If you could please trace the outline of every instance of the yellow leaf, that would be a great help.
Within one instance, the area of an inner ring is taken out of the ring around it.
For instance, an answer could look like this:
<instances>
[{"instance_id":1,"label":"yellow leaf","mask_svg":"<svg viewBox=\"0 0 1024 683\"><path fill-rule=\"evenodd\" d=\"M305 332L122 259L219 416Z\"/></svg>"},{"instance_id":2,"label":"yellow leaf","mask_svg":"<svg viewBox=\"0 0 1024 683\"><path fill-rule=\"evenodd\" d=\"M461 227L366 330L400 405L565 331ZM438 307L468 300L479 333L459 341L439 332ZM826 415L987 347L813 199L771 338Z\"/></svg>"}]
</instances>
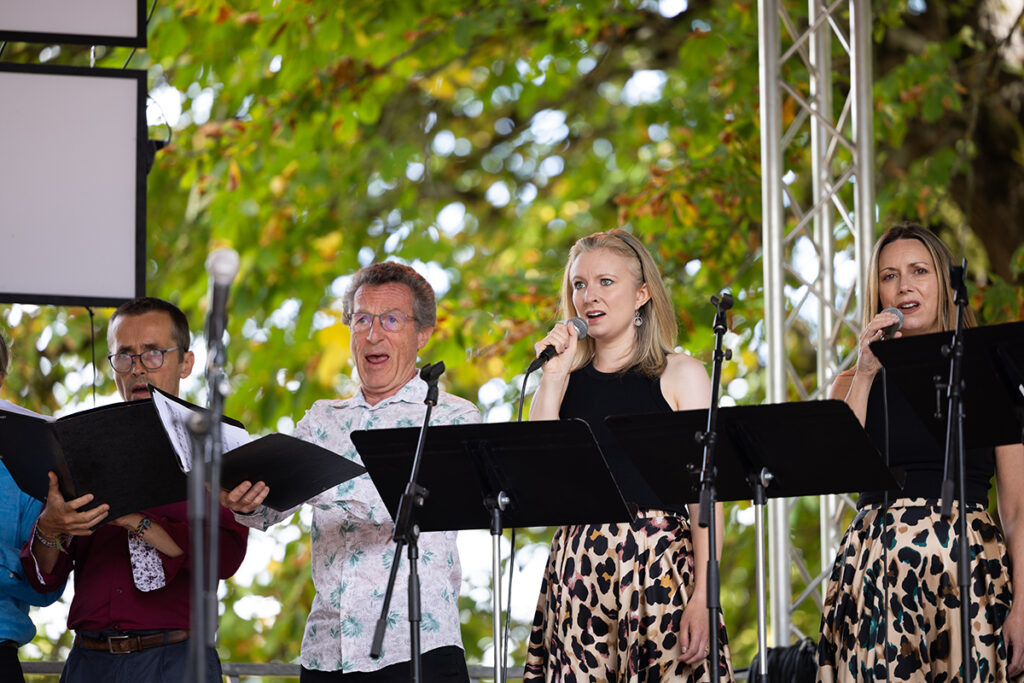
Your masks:
<instances>
[{"instance_id":1,"label":"yellow leaf","mask_svg":"<svg viewBox=\"0 0 1024 683\"><path fill-rule=\"evenodd\" d=\"M277 198L283 195L287 187L287 181L283 175L277 175L270 179L270 190Z\"/></svg>"},{"instance_id":2,"label":"yellow leaf","mask_svg":"<svg viewBox=\"0 0 1024 683\"><path fill-rule=\"evenodd\" d=\"M338 253L342 240L342 235L340 231L334 231L313 241L314 246L323 260L334 260Z\"/></svg>"},{"instance_id":3,"label":"yellow leaf","mask_svg":"<svg viewBox=\"0 0 1024 683\"><path fill-rule=\"evenodd\" d=\"M297 160L291 160L282 171L280 175L287 180L290 180L294 176L298 169L299 165Z\"/></svg>"},{"instance_id":4,"label":"yellow leaf","mask_svg":"<svg viewBox=\"0 0 1024 683\"><path fill-rule=\"evenodd\" d=\"M456 92L455 84L450 80L441 75L424 82L424 88L433 98L441 100L449 100L453 99Z\"/></svg>"},{"instance_id":5,"label":"yellow leaf","mask_svg":"<svg viewBox=\"0 0 1024 683\"><path fill-rule=\"evenodd\" d=\"M259 243L261 247L267 247L278 242L282 238L283 234L280 217L276 214L269 218L262 228Z\"/></svg>"},{"instance_id":6,"label":"yellow leaf","mask_svg":"<svg viewBox=\"0 0 1024 683\"><path fill-rule=\"evenodd\" d=\"M339 373L348 365L351 358L350 347L350 333L348 327L339 321L329 327L319 330L316 334L320 346L323 350L321 354L315 372L318 383L324 386L332 386Z\"/></svg>"},{"instance_id":7,"label":"yellow leaf","mask_svg":"<svg viewBox=\"0 0 1024 683\"><path fill-rule=\"evenodd\" d=\"M241 181L241 172L239 164L233 158L229 165L229 169L227 185L227 190L230 191L237 189Z\"/></svg>"}]
</instances>

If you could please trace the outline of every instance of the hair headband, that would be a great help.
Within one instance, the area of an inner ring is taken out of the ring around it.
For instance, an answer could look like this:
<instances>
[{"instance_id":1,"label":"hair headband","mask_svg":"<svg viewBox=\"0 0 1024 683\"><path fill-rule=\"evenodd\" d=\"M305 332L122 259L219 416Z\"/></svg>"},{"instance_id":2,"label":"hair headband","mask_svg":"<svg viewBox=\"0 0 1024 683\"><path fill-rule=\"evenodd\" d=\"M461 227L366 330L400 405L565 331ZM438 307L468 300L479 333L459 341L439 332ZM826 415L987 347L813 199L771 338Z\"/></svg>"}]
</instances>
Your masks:
<instances>
[{"instance_id":1,"label":"hair headband","mask_svg":"<svg viewBox=\"0 0 1024 683\"><path fill-rule=\"evenodd\" d=\"M646 280L643 261L639 252L623 235L621 230L616 229L608 232L613 236L625 243L635 254L639 263L641 272L641 280L642 284L646 284Z\"/></svg>"}]
</instances>

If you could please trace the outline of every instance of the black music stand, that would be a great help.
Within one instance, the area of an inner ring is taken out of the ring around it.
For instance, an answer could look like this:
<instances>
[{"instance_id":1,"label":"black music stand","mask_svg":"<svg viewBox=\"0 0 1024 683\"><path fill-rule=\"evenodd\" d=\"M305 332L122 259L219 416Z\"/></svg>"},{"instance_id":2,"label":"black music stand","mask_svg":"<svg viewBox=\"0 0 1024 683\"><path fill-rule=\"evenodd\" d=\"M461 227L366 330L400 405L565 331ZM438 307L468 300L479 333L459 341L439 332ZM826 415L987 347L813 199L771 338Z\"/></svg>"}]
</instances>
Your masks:
<instances>
[{"instance_id":1,"label":"black music stand","mask_svg":"<svg viewBox=\"0 0 1024 683\"><path fill-rule=\"evenodd\" d=\"M945 444L946 454L941 499L941 515L947 519L952 519L952 499L959 499L961 507L954 534L966 539L967 527L965 510L967 449L991 447L1022 442L1024 435L1024 321L980 328L962 328L962 313L966 298L963 293L964 302L958 310L958 330L900 338L871 344L871 349L885 368L886 378L890 377L939 444ZM958 548L958 584L961 596L960 611L964 679L973 680L969 602L971 598L970 558L966 542L954 543ZM956 268L951 268L951 276L956 280Z\"/></svg>"},{"instance_id":2,"label":"black music stand","mask_svg":"<svg viewBox=\"0 0 1024 683\"><path fill-rule=\"evenodd\" d=\"M965 382L963 398L966 408L964 431L966 449L981 448L1021 442L1024 422L1024 321L966 329L963 333L965 352L963 375ZM940 445L946 441L946 393L950 360L942 351L952 340L952 331L873 342L870 348L885 368L888 377L895 383Z\"/></svg>"},{"instance_id":3,"label":"black music stand","mask_svg":"<svg viewBox=\"0 0 1024 683\"><path fill-rule=\"evenodd\" d=\"M842 401L832 400L751 406L723 407L718 412L715 496L718 501L753 500L755 508L756 563L760 681L767 681L763 506L767 499L895 489L900 486L849 407ZM666 413L606 417L608 428L623 446L622 451L648 483L665 508L699 501L698 486L703 445L694 437L706 429L707 409Z\"/></svg>"},{"instance_id":4,"label":"black music stand","mask_svg":"<svg viewBox=\"0 0 1024 683\"><path fill-rule=\"evenodd\" d=\"M581 419L553 421L436 426L428 429L418 482L431 493L416 513L420 531L490 529L492 538L495 681L501 681L500 673L504 665L500 645L500 564L499 543L503 528L627 522L632 519L589 428ZM351 437L376 488L394 519L410 472L420 430L416 428L353 431Z\"/></svg>"}]
</instances>

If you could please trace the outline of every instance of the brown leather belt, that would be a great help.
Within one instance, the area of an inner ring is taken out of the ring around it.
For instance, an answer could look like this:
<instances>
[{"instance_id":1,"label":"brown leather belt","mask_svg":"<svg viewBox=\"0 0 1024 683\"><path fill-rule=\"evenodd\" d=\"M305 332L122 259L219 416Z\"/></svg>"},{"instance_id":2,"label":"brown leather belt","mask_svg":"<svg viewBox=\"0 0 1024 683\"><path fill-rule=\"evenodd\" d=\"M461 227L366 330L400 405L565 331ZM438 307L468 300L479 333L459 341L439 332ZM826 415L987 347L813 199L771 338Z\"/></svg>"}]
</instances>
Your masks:
<instances>
[{"instance_id":1,"label":"brown leather belt","mask_svg":"<svg viewBox=\"0 0 1024 683\"><path fill-rule=\"evenodd\" d=\"M178 643L187 640L189 636L189 630L178 629L157 633L141 635L132 635L128 634L101 638L93 638L76 634L74 644L90 650L106 651L115 654L125 654L165 645Z\"/></svg>"}]
</instances>

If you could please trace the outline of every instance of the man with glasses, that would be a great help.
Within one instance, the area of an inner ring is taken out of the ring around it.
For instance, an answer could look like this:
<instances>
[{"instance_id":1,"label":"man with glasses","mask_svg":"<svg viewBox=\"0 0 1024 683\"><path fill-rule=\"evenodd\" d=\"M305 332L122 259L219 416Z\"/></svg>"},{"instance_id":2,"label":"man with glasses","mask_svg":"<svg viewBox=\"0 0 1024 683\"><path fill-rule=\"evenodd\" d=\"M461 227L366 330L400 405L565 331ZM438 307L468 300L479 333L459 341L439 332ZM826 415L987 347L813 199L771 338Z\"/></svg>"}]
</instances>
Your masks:
<instances>
[{"instance_id":1,"label":"man with glasses","mask_svg":"<svg viewBox=\"0 0 1024 683\"><path fill-rule=\"evenodd\" d=\"M55 474L50 473L50 487L45 507L38 518L32 540L23 547L20 558L31 583L40 591L56 590L75 571L75 595L69 610L68 625L77 632L61 678L62 683L138 683L186 680L190 618L190 592L189 529L186 501L131 513L98 526L109 513L105 503L83 512L79 510L94 500L91 493L66 502L59 490ZM194 362L187 319L178 307L159 299L146 297L129 301L116 310L108 325L109 360L119 393L125 401L150 398L149 384L176 396L182 379L190 375ZM228 509L220 509L219 576L226 579L238 569L246 550L248 530L237 523ZM223 676L215 649L207 652L207 677L213 682Z\"/></svg>"},{"instance_id":2,"label":"man with glasses","mask_svg":"<svg viewBox=\"0 0 1024 683\"><path fill-rule=\"evenodd\" d=\"M369 655L394 553L393 520L367 473L312 498L312 575L316 591L301 647L301 683L409 681L410 655L407 600L408 559L398 558L401 562L381 659L375 661ZM420 426L424 417L427 385L419 376L416 365L418 351L426 345L436 325L435 295L429 284L410 267L390 262L370 265L355 273L343 300L343 316L351 331L350 345L361 389L349 399L316 401L296 427L295 435L362 463L349 435L353 430ZM419 535L422 619L421 624L422 680L436 683L469 681L461 637L458 604L461 575L455 532L432 532ZM268 490L264 483L222 494L222 502L235 510L238 521L262 529L291 516L294 510L280 513L260 505ZM479 411L469 402L441 391L431 416L431 425L479 423Z\"/></svg>"}]
</instances>

